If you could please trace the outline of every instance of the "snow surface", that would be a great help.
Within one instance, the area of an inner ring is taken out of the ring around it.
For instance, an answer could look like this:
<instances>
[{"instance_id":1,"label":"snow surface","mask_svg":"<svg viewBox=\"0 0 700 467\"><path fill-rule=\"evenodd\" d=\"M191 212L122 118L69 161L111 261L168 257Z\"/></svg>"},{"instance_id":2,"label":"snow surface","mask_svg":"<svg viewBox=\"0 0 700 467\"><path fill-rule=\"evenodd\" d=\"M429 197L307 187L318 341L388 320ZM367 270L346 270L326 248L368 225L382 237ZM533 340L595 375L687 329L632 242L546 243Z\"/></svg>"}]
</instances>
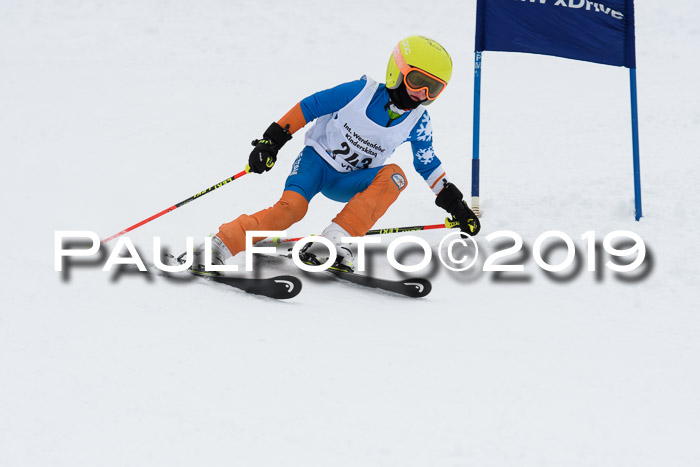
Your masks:
<instances>
[{"instance_id":1,"label":"snow surface","mask_svg":"<svg viewBox=\"0 0 700 467\"><path fill-rule=\"evenodd\" d=\"M634 222L627 70L547 57L491 53L484 54L482 130L482 247L489 232L516 231L530 248L543 231L560 230L571 236L586 257L582 233L595 230L597 240L618 229L641 234L649 251L645 276L626 282L599 264L597 274L582 269L559 283L547 277L527 254L519 281L496 280L493 273L451 273L435 261L426 272L435 288L427 299L414 300L302 276L305 290L294 300L280 302L243 295L224 287L169 282L152 275L101 273L98 265L71 268L69 280L53 270L55 230L92 230L104 238L242 170L253 139L305 95L366 74L382 80L389 52L399 38L417 33L435 37L453 54L455 75L445 94L431 107L437 153L462 191L469 192L471 146L474 1L334 2L311 0L292 2L41 0L30 2L0 2L0 150L3 162L2 231L3 257L0 323L0 465L5 466L597 466L700 466L700 349L698 243L700 99L697 90L700 9L694 1L637 2L637 40L644 219ZM249 175L131 233L130 238L148 258L154 235L179 252L187 235L203 238L224 222L275 203L303 138L297 137L284 149L275 170L263 176ZM404 147L391 159L405 167L410 186L376 227L438 223L444 218L428 188L412 169L409 148ZM320 197L290 235L319 233L341 206ZM379 253L372 258L374 273L396 276ZM300 273L284 262L260 274ZM421 234L436 250L445 230Z\"/></svg>"}]
</instances>

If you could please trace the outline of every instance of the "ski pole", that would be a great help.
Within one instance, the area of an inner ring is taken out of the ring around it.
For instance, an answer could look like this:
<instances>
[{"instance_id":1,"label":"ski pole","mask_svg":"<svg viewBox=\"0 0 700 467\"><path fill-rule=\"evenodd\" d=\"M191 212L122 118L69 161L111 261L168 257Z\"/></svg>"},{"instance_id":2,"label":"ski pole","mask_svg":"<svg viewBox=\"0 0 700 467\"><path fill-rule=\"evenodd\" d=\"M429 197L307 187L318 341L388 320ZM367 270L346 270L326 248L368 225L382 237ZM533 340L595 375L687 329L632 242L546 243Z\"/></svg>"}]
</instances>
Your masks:
<instances>
[{"instance_id":1,"label":"ski pole","mask_svg":"<svg viewBox=\"0 0 700 467\"><path fill-rule=\"evenodd\" d=\"M223 186L236 179L241 177L249 172L249 166L246 166L246 169L202 191L195 194L187 199L176 204L158 213L111 236L103 240L102 243L106 243L149 222L190 202L201 197L214 190Z\"/></svg>"},{"instance_id":2,"label":"ski pole","mask_svg":"<svg viewBox=\"0 0 700 467\"><path fill-rule=\"evenodd\" d=\"M459 226L459 222L446 217L444 224L438 224L417 226L399 227L370 230L364 235L375 235L399 233L428 230L450 228L454 228ZM273 245L278 246L283 243L287 243L296 242L306 237L286 238L273 237L269 240L265 240L258 243L257 245L273 244Z\"/></svg>"},{"instance_id":3,"label":"ski pole","mask_svg":"<svg viewBox=\"0 0 700 467\"><path fill-rule=\"evenodd\" d=\"M438 229L459 227L459 221L454 221L449 218L446 218L444 224L437 224L421 226L416 226L402 227L382 229L371 230L366 233L366 235L375 235L397 233Z\"/></svg>"}]
</instances>

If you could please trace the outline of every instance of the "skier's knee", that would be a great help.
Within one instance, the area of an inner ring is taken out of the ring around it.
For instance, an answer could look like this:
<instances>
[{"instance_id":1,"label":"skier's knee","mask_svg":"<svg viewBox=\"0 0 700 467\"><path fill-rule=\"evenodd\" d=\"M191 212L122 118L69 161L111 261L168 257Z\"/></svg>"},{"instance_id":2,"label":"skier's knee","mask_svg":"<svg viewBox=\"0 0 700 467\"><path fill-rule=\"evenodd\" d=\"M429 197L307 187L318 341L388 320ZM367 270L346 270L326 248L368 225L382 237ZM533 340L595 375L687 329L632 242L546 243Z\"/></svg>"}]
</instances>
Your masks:
<instances>
[{"instance_id":1,"label":"skier's knee","mask_svg":"<svg viewBox=\"0 0 700 467\"><path fill-rule=\"evenodd\" d=\"M400 193L407 185L405 174L397 164L390 164L380 169L371 184L362 192L355 195L333 221L339 225L353 236L363 236L397 199Z\"/></svg>"},{"instance_id":2,"label":"skier's knee","mask_svg":"<svg viewBox=\"0 0 700 467\"><path fill-rule=\"evenodd\" d=\"M377 174L373 183L378 182L387 184L387 185L396 187L395 194L398 198L398 194L407 186L407 180L404 172L397 164L388 164L381 169Z\"/></svg>"},{"instance_id":3,"label":"skier's knee","mask_svg":"<svg viewBox=\"0 0 700 467\"><path fill-rule=\"evenodd\" d=\"M308 209L308 203L304 197L295 191L287 190L283 194L279 201L273 206L271 214L275 216L282 224L289 224L288 227L302 219L305 215Z\"/></svg>"}]
</instances>

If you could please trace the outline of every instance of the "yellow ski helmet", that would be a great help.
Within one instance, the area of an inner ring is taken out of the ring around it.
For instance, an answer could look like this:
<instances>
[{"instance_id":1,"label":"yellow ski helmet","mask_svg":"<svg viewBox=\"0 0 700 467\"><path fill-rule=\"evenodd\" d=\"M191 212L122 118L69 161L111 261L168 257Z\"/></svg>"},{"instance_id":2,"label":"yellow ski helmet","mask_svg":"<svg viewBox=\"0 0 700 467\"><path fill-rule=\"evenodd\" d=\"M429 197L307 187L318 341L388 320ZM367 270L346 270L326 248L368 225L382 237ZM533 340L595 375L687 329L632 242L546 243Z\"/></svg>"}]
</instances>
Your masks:
<instances>
[{"instance_id":1,"label":"yellow ski helmet","mask_svg":"<svg viewBox=\"0 0 700 467\"><path fill-rule=\"evenodd\" d=\"M386 88L391 89L397 89L403 81L409 89L416 90L425 89L427 93L427 101L423 104L430 104L444 89L452 76L452 60L446 50L437 42L424 36L414 35L400 41L393 50L388 63L386 77Z\"/></svg>"}]
</instances>

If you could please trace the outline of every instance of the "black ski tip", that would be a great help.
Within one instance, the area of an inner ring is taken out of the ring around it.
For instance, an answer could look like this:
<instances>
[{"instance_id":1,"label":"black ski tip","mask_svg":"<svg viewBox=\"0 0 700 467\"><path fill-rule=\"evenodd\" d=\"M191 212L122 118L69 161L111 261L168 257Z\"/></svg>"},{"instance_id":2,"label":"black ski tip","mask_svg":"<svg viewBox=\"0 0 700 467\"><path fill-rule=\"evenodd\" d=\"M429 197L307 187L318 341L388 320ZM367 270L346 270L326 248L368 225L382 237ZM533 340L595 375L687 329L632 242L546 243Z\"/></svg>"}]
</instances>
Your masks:
<instances>
[{"instance_id":1,"label":"black ski tip","mask_svg":"<svg viewBox=\"0 0 700 467\"><path fill-rule=\"evenodd\" d=\"M302 281L295 276L287 275L276 276L276 277L260 279L235 278L226 276L210 277L213 281L229 285L243 290L248 293L265 296L275 299L288 299L296 297L301 291L302 287Z\"/></svg>"},{"instance_id":2,"label":"black ski tip","mask_svg":"<svg viewBox=\"0 0 700 467\"><path fill-rule=\"evenodd\" d=\"M422 278L413 278L411 279L407 279L402 281L405 286L405 294L410 297L419 298L427 296L432 290L432 285L430 281L426 279Z\"/></svg>"},{"instance_id":3,"label":"black ski tip","mask_svg":"<svg viewBox=\"0 0 700 467\"><path fill-rule=\"evenodd\" d=\"M277 296L269 295L274 298L285 299L296 297L302 291L302 283L300 279L294 276L288 275L282 275L269 279L278 285L274 289L281 291Z\"/></svg>"},{"instance_id":4,"label":"black ski tip","mask_svg":"<svg viewBox=\"0 0 700 467\"><path fill-rule=\"evenodd\" d=\"M376 288L386 291L413 298L419 298L424 297L431 292L432 286L429 280L424 278L411 278L403 280L389 280L355 273L329 269L328 271L340 279L348 281L362 286Z\"/></svg>"}]
</instances>

